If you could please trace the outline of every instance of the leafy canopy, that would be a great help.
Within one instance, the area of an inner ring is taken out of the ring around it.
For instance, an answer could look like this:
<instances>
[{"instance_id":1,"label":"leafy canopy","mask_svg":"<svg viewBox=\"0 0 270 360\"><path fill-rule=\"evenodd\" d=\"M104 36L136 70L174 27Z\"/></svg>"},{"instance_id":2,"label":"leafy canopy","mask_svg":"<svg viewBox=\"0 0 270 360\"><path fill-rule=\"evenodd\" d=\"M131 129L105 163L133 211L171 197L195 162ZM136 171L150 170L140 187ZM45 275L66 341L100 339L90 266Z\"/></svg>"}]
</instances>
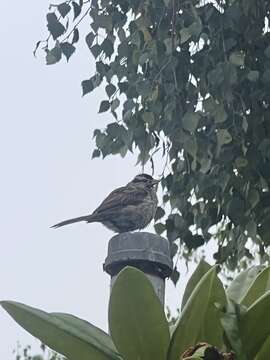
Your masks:
<instances>
[{"instance_id":1,"label":"leafy canopy","mask_svg":"<svg viewBox=\"0 0 270 360\"><path fill-rule=\"evenodd\" d=\"M96 129L94 133L96 144L93 157L104 157L111 154L119 154L124 157L128 151L138 150L138 163L143 165L150 161L155 165L155 154L159 151L168 167L162 181L164 203L168 203L173 210L167 219L161 209L156 218L156 230L159 234L166 230L174 256L180 247L186 256L205 243L214 235L218 244L218 250L214 255L217 263L224 263L231 270L236 268L240 260L253 259L252 251L246 245L249 238L256 244L262 261L269 260L266 250L270 243L270 107L270 37L269 20L270 4L268 0L226 0L208 1L186 0L103 0L81 1L64 1L58 5L51 5L47 18L49 36L45 42L46 61L48 65L58 62L63 55L69 60L80 37L79 26L83 20L90 23L92 29L84 38L95 61L96 71L89 79L82 81L82 91L84 96L101 85L105 87L106 97L100 104L99 113L110 111L115 120L103 130ZM37 49L43 42L37 42Z\"/></svg>"}]
</instances>

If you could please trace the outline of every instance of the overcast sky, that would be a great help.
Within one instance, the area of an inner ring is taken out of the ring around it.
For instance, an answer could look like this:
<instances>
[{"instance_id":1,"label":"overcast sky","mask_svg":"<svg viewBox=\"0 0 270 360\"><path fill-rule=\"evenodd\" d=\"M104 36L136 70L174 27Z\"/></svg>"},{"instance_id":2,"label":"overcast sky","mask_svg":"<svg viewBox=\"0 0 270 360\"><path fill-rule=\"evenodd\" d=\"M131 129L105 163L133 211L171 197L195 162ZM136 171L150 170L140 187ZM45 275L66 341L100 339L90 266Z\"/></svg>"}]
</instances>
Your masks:
<instances>
[{"instance_id":1,"label":"overcast sky","mask_svg":"<svg viewBox=\"0 0 270 360\"><path fill-rule=\"evenodd\" d=\"M64 61L54 66L45 66L42 52L36 60L31 53L36 41L46 36L46 28L45 17L49 0L30 0L26 2L18 1L0 3L2 16L0 25L1 51L0 69L1 75L1 98L0 115L1 119L0 144L1 168L0 204L1 208L0 299L16 300L49 311L68 312L83 318L106 330L107 326L107 309L109 293L109 277L102 271L102 265L106 256L107 245L112 233L99 224L88 225L81 223L55 230L48 226L65 219L86 214L93 210L111 190L126 183L139 172L141 168L135 167L136 159L130 156L123 160L119 157L110 157L105 160L91 160L90 155L93 149L92 131L96 128L103 128L111 119L110 115L98 115L98 104L105 96L101 90L82 99L80 81L93 74L93 61L86 46L81 46L77 55L73 56L67 66ZM37 342L14 322L4 311L0 308L0 359L10 360L15 358L12 352L18 339L22 345L33 344L37 350ZM167 303L174 309L181 296L170 283L167 288Z\"/></svg>"}]
</instances>

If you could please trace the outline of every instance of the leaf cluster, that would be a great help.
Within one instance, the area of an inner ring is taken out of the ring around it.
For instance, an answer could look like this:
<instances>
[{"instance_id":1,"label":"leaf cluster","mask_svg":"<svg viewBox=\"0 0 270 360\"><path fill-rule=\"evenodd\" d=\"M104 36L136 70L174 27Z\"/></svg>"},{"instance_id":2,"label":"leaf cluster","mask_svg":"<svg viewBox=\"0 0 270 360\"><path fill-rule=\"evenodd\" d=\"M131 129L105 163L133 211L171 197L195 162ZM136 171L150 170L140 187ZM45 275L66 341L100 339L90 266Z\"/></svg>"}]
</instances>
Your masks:
<instances>
[{"instance_id":1,"label":"leaf cluster","mask_svg":"<svg viewBox=\"0 0 270 360\"><path fill-rule=\"evenodd\" d=\"M102 84L108 97L101 102L99 112L111 112L115 120L103 130L96 129L94 136L97 148L93 151L93 157L103 157L113 154L124 156L136 149L139 154L138 162L142 167L149 161L155 165L157 151L163 156L166 173L162 181L164 204L168 203L173 211L169 217L156 219L156 231L161 234L166 231L172 246L172 256L176 254L179 246L187 258L196 249L206 243L214 236L219 246L215 256L217 263L224 264L231 270L235 270L241 259L246 263L253 260L252 247L246 245L250 238L262 262L270 260L267 252L270 242L270 119L269 95L270 85L270 37L269 24L270 6L269 1L226 0L213 2L192 0L182 2L177 0L92 0L90 5L86 2L66 1L52 8L47 17L50 39L45 46L47 64L51 64L60 60L63 53L69 59L79 38L79 24L84 17L91 25L91 31L85 36L85 41L95 60L95 74L82 82L83 95L90 93ZM70 15L72 22L66 20Z\"/></svg>"}]
</instances>

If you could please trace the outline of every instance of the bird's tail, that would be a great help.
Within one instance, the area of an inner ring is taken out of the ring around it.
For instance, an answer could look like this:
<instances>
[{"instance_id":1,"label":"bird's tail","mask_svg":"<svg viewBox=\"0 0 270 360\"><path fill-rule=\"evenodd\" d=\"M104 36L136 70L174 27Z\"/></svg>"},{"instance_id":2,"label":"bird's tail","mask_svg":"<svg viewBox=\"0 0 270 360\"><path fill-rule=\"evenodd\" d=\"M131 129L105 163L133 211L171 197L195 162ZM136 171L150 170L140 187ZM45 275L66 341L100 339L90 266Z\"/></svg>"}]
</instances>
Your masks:
<instances>
[{"instance_id":1,"label":"bird's tail","mask_svg":"<svg viewBox=\"0 0 270 360\"><path fill-rule=\"evenodd\" d=\"M89 215L85 215L87 216L83 216L70 219L63 221L52 226L50 227L53 228L57 228L70 224L83 221L89 221Z\"/></svg>"}]
</instances>

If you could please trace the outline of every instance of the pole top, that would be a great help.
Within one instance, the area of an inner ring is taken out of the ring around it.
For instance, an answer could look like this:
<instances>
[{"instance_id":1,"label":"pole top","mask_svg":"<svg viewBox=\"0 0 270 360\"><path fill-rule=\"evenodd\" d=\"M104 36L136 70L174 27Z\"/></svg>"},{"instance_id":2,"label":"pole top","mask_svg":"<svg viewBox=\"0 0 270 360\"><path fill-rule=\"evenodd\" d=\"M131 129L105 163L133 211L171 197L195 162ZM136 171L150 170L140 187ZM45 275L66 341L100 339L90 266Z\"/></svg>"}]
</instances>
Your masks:
<instances>
[{"instance_id":1,"label":"pole top","mask_svg":"<svg viewBox=\"0 0 270 360\"><path fill-rule=\"evenodd\" d=\"M156 275L162 278L169 277L172 271L173 266L170 254L170 249L168 240L156 234L145 232L128 232L114 235L109 242L108 249L108 254L102 269L112 276L116 275L120 270L126 266L133 266L141 270L146 273Z\"/></svg>"}]
</instances>

